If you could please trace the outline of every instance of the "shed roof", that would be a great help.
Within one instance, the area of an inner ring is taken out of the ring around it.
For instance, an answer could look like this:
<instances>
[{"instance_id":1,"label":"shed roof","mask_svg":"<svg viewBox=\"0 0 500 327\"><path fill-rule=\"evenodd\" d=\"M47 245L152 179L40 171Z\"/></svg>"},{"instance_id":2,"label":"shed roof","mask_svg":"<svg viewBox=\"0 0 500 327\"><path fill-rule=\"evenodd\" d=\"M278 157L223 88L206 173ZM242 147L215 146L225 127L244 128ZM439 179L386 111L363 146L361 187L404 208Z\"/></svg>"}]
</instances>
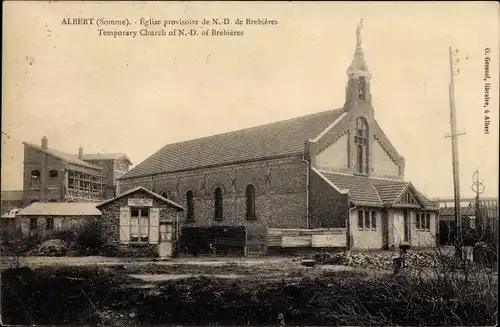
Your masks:
<instances>
[{"instance_id":1,"label":"shed roof","mask_svg":"<svg viewBox=\"0 0 500 327\"><path fill-rule=\"evenodd\" d=\"M97 203L75 202L50 202L46 203L38 202L34 202L20 211L17 216L87 216L101 216L101 212L96 207Z\"/></svg>"},{"instance_id":2,"label":"shed roof","mask_svg":"<svg viewBox=\"0 0 500 327\"><path fill-rule=\"evenodd\" d=\"M288 155L300 154L304 152L305 142L316 137L333 123L344 113L344 109L335 109L272 123L225 133L167 145L136 166L119 179L124 179L150 175L212 166L244 161L276 157Z\"/></svg>"},{"instance_id":3,"label":"shed roof","mask_svg":"<svg viewBox=\"0 0 500 327\"><path fill-rule=\"evenodd\" d=\"M143 187L139 186L131 189L125 192L120 194L117 196L100 203L97 206L97 208L101 208L105 205L113 202L121 198L134 193L141 191L145 192L151 196L161 201L169 204L177 209L177 211L184 211L185 209L184 207L177 203L162 196L147 189Z\"/></svg>"}]
</instances>

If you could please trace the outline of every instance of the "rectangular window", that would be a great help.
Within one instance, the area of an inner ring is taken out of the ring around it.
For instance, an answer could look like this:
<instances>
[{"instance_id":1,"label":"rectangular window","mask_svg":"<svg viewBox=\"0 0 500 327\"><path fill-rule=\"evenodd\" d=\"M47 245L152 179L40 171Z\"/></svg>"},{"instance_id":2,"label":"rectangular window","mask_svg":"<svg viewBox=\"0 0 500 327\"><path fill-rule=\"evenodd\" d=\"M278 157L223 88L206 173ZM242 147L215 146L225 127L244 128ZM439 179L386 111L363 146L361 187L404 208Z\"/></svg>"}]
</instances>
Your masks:
<instances>
[{"instance_id":1,"label":"rectangular window","mask_svg":"<svg viewBox=\"0 0 500 327\"><path fill-rule=\"evenodd\" d=\"M358 213L358 227L359 229L370 230L376 230L377 226L377 211L367 210L359 210Z\"/></svg>"},{"instance_id":2,"label":"rectangular window","mask_svg":"<svg viewBox=\"0 0 500 327\"><path fill-rule=\"evenodd\" d=\"M130 243L147 243L149 240L149 208L131 208L130 223Z\"/></svg>"},{"instance_id":3,"label":"rectangular window","mask_svg":"<svg viewBox=\"0 0 500 327\"><path fill-rule=\"evenodd\" d=\"M421 229L421 215L420 213L416 213L416 227L417 231L419 229Z\"/></svg>"},{"instance_id":4,"label":"rectangular window","mask_svg":"<svg viewBox=\"0 0 500 327\"><path fill-rule=\"evenodd\" d=\"M377 221L376 223L377 217L377 212L375 211L371 211L371 229L376 230L377 226Z\"/></svg>"},{"instance_id":5,"label":"rectangular window","mask_svg":"<svg viewBox=\"0 0 500 327\"><path fill-rule=\"evenodd\" d=\"M37 218L31 218L30 221L30 229L33 230L37 229Z\"/></svg>"},{"instance_id":6,"label":"rectangular window","mask_svg":"<svg viewBox=\"0 0 500 327\"><path fill-rule=\"evenodd\" d=\"M430 230L430 214L428 213L424 216L426 217L425 222L425 228L426 230Z\"/></svg>"},{"instance_id":7,"label":"rectangular window","mask_svg":"<svg viewBox=\"0 0 500 327\"><path fill-rule=\"evenodd\" d=\"M46 223L46 229L49 230L53 230L54 228L54 218L47 218Z\"/></svg>"},{"instance_id":8,"label":"rectangular window","mask_svg":"<svg viewBox=\"0 0 500 327\"><path fill-rule=\"evenodd\" d=\"M370 229L371 225L371 218L370 211L365 211L364 214L365 221L364 228L366 229Z\"/></svg>"}]
</instances>

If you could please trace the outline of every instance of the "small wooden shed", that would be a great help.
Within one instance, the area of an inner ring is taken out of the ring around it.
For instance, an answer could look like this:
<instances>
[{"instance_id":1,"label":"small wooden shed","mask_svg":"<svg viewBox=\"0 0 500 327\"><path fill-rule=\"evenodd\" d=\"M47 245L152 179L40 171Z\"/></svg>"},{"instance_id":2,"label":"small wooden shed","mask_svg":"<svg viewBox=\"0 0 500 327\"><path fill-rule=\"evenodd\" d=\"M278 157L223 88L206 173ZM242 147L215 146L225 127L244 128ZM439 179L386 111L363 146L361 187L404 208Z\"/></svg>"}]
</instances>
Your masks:
<instances>
[{"instance_id":1,"label":"small wooden shed","mask_svg":"<svg viewBox=\"0 0 500 327\"><path fill-rule=\"evenodd\" d=\"M182 206L162 196L142 187L136 187L101 203L96 207L102 212L103 230L104 236L108 244L118 246L123 250L125 248L131 256L152 253L161 257L173 257L177 251L178 229L179 219L178 214L185 210Z\"/></svg>"}]
</instances>

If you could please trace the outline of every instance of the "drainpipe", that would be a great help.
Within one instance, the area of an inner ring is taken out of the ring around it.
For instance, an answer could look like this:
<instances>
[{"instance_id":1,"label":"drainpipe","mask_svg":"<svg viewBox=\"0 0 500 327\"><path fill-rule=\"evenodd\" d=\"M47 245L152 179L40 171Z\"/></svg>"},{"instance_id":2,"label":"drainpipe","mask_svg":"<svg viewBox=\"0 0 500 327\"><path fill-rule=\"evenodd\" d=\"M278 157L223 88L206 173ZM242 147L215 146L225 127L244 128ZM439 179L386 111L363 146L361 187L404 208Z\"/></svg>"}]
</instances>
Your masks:
<instances>
[{"instance_id":1,"label":"drainpipe","mask_svg":"<svg viewBox=\"0 0 500 327\"><path fill-rule=\"evenodd\" d=\"M179 217L179 212L177 212L176 215L176 244L177 250L176 257L178 258L180 254L180 237L179 232L180 234Z\"/></svg>"},{"instance_id":2,"label":"drainpipe","mask_svg":"<svg viewBox=\"0 0 500 327\"><path fill-rule=\"evenodd\" d=\"M357 208L355 204L352 208L350 205L351 205L351 193L348 193L348 206L349 204L348 215L346 221L347 230L348 244L348 249L349 251L352 247L351 241L352 237L351 232L351 216L352 210L356 209Z\"/></svg>"},{"instance_id":3,"label":"drainpipe","mask_svg":"<svg viewBox=\"0 0 500 327\"><path fill-rule=\"evenodd\" d=\"M310 170L310 163L305 157L305 153L301 161L306 163L307 170L306 168L306 219L307 229L310 229L310 225L309 202L309 194L310 184L309 180Z\"/></svg>"}]
</instances>

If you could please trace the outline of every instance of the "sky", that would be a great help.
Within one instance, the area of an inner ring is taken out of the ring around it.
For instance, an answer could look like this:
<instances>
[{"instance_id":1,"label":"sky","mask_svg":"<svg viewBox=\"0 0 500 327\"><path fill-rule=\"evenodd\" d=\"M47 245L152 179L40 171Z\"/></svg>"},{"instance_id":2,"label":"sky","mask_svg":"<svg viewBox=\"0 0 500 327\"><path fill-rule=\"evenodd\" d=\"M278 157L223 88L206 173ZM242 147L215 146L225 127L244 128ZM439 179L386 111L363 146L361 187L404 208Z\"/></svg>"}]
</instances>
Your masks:
<instances>
[{"instance_id":1,"label":"sky","mask_svg":"<svg viewBox=\"0 0 500 327\"><path fill-rule=\"evenodd\" d=\"M485 188L484 196L498 196L499 8L496 2L172 2L39 2L5 1L3 15L2 165L1 190L22 189L23 159L23 141L39 144L43 136L47 137L50 148L76 154L81 145L85 152L125 152L136 166L166 144L244 128L342 107L345 99L346 71L354 54L358 21L363 18L362 42L366 61L372 74L371 89L375 117L397 150L406 160L405 178L430 197L453 197L451 142L444 134L450 133L448 87L450 80L449 45L458 50L460 73L455 76L455 93L458 131L466 134L458 136L461 191L462 196L471 196L472 175L477 168ZM233 25L227 28L244 31L242 36L216 36L172 37L166 36L120 37L98 36L98 28L109 30L139 30L140 18L164 20L215 18L277 20L277 25ZM107 20L129 20L131 26L62 25L63 18L89 17ZM489 134L484 134L485 56L490 57L490 117Z\"/></svg>"}]
</instances>

